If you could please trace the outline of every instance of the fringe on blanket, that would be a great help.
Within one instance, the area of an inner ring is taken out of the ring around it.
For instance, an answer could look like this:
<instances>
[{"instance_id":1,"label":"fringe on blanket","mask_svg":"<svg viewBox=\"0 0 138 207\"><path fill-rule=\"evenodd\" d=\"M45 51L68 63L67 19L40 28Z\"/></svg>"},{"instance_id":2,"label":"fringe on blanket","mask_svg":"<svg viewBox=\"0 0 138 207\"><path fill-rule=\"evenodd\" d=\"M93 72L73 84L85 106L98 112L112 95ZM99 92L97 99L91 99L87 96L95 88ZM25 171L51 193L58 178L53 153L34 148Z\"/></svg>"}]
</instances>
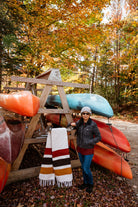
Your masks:
<instances>
[{"instance_id":1,"label":"fringe on blanket","mask_svg":"<svg viewBox=\"0 0 138 207\"><path fill-rule=\"evenodd\" d=\"M57 182L58 187L71 187L72 185L72 181L68 182L66 181L64 182L60 183L62 182Z\"/></svg>"},{"instance_id":2,"label":"fringe on blanket","mask_svg":"<svg viewBox=\"0 0 138 207\"><path fill-rule=\"evenodd\" d=\"M45 180L39 179L39 182L40 186L44 187L47 186L51 185L55 185L55 180Z\"/></svg>"}]
</instances>

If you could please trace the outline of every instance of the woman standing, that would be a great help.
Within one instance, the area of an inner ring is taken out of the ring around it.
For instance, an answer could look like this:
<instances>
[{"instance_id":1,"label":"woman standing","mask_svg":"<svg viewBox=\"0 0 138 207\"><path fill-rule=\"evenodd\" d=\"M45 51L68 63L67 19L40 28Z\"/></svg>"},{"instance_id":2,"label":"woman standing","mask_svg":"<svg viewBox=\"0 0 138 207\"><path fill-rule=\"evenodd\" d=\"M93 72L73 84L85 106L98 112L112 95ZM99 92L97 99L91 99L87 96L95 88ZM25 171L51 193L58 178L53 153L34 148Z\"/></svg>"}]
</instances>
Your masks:
<instances>
[{"instance_id":1,"label":"woman standing","mask_svg":"<svg viewBox=\"0 0 138 207\"><path fill-rule=\"evenodd\" d=\"M78 186L81 190L86 188L86 192L91 193L93 188L94 183L93 182L93 178L92 173L90 168L91 162L93 158L94 154L94 145L101 140L101 136L98 128L96 123L91 119L90 120L91 110L90 108L86 106L81 109L81 119L75 123L71 123L70 125L76 128L77 138L77 149L83 172L83 184L82 184Z\"/></svg>"}]
</instances>

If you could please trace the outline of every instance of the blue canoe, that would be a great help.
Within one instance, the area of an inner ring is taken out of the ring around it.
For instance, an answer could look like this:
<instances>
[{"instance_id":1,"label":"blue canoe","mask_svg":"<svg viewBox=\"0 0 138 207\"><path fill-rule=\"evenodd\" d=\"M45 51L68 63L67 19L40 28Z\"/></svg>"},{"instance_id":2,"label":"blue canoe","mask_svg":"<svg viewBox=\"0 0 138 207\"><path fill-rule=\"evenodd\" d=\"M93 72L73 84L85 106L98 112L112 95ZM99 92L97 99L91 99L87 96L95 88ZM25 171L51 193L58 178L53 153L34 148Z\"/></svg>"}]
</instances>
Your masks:
<instances>
[{"instance_id":1,"label":"blue canoe","mask_svg":"<svg viewBox=\"0 0 138 207\"><path fill-rule=\"evenodd\" d=\"M111 117L113 116L113 112L112 108L107 100L103 97L99 95L95 94L84 93L81 93L77 94L68 94L66 95L70 110L71 109L77 110L77 111L82 109L82 107L87 106L89 106L91 108L92 112L98 115L99 115L110 118ZM52 106L58 106L62 107L61 100L59 95L49 95L46 104Z\"/></svg>"}]
</instances>

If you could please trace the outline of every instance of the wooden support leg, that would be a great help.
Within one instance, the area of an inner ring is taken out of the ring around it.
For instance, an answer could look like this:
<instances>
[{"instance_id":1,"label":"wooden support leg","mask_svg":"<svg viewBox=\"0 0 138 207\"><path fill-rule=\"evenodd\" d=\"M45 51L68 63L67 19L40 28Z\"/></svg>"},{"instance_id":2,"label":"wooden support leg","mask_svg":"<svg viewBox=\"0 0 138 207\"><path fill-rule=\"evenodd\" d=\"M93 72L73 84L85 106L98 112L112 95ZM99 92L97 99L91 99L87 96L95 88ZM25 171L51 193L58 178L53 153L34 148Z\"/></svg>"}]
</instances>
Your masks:
<instances>
[{"instance_id":1,"label":"wooden support leg","mask_svg":"<svg viewBox=\"0 0 138 207\"><path fill-rule=\"evenodd\" d=\"M24 143L19 155L18 156L16 160L14 162L12 166L12 170L16 170L19 169L21 163L24 155L28 147L29 143ZM25 139L30 138L31 138L38 122L40 115L41 114L36 114L31 120L28 130L25 136Z\"/></svg>"},{"instance_id":2,"label":"wooden support leg","mask_svg":"<svg viewBox=\"0 0 138 207\"><path fill-rule=\"evenodd\" d=\"M11 183L23 180L34 177L37 177L39 174L40 170L40 166L36 167L33 167L25 169L18 170L14 171L11 172L8 178L6 185L10 184ZM81 166L81 164L79 160L72 160L71 163L72 168L77 168Z\"/></svg>"},{"instance_id":3,"label":"wooden support leg","mask_svg":"<svg viewBox=\"0 0 138 207\"><path fill-rule=\"evenodd\" d=\"M64 91L64 88L59 86L57 87L58 89L61 100L63 108L64 109L68 110L70 112L69 106L67 100L66 95ZM65 114L65 115L68 123L73 122L73 120L71 114L71 113L66 114L68 113Z\"/></svg>"},{"instance_id":4,"label":"wooden support leg","mask_svg":"<svg viewBox=\"0 0 138 207\"><path fill-rule=\"evenodd\" d=\"M31 121L29 125L29 127L25 136L25 139L31 138L35 130L37 124L41 115L42 114L36 114L31 120ZM29 144L25 143L24 144L21 150L19 155L15 161L12 166L12 170L16 170L19 169L21 163L24 155L27 149ZM50 91L51 91L52 86L48 86L46 87L45 87L42 93L40 100L40 106L43 107L44 107L46 101Z\"/></svg>"}]
</instances>

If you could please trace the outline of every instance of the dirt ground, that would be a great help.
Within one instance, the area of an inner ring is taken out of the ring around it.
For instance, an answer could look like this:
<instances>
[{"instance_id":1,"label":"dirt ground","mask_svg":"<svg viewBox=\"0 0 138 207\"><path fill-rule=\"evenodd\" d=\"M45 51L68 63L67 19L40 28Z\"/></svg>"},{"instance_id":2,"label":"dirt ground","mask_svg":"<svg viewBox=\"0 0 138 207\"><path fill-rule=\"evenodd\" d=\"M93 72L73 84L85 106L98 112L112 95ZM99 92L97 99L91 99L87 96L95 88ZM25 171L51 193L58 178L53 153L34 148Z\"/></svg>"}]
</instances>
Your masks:
<instances>
[{"instance_id":1,"label":"dirt ground","mask_svg":"<svg viewBox=\"0 0 138 207\"><path fill-rule=\"evenodd\" d=\"M126 181L132 186L137 195L137 199L138 197L138 124L134 122L119 120L121 119L112 119L112 117L109 121L110 124L111 122L113 126L117 128L124 133L127 138L129 142L131 147L131 151L127 154L127 158L129 161L129 165L130 165L132 170L133 178L132 180L127 179ZM108 121L107 119L99 117L96 117L96 119L104 122L107 123Z\"/></svg>"}]
</instances>

